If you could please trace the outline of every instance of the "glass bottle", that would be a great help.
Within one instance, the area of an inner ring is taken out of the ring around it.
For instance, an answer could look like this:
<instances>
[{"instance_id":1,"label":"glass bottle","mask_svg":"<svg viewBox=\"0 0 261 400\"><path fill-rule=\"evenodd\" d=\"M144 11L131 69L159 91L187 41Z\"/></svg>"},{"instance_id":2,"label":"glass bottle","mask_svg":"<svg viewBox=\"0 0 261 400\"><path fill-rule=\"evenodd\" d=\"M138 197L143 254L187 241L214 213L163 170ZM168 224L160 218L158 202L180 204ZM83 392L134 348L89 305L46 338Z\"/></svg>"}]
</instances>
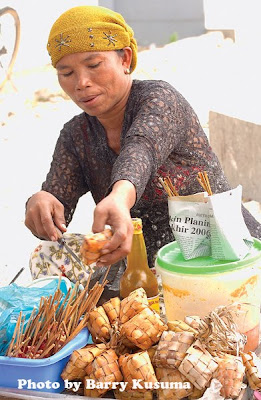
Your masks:
<instances>
[{"instance_id":1,"label":"glass bottle","mask_svg":"<svg viewBox=\"0 0 261 400\"><path fill-rule=\"evenodd\" d=\"M132 218L134 229L131 251L127 257L127 267L120 281L120 294L121 298L127 297L132 291L141 287L144 289L147 295L150 307L159 313L160 312L159 301L159 292L157 279L155 275L148 266L147 253L142 228L142 220L139 218Z\"/></svg>"}]
</instances>

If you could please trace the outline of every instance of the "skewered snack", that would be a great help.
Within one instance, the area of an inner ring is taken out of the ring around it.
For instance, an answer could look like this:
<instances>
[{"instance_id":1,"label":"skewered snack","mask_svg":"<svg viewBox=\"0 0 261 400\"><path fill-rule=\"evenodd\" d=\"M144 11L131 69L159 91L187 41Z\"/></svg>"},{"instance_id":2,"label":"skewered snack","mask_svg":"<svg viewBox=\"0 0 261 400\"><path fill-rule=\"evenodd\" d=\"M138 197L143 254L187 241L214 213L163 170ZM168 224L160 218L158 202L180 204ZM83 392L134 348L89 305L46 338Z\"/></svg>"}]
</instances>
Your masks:
<instances>
[{"instance_id":1,"label":"skewered snack","mask_svg":"<svg viewBox=\"0 0 261 400\"><path fill-rule=\"evenodd\" d=\"M182 332L164 331L162 335L153 358L153 364L159 367L174 368L178 368L185 356L188 349L195 340L194 334L190 332Z\"/></svg>"},{"instance_id":2,"label":"skewered snack","mask_svg":"<svg viewBox=\"0 0 261 400\"><path fill-rule=\"evenodd\" d=\"M218 368L213 375L214 378L218 379L222 386L220 392L221 396L225 398L229 398L234 399L238 397L240 393L242 386L245 369L243 365L241 357L237 357L232 355L227 354L221 358L215 358L218 363Z\"/></svg>"},{"instance_id":3,"label":"skewered snack","mask_svg":"<svg viewBox=\"0 0 261 400\"><path fill-rule=\"evenodd\" d=\"M203 171L198 173L197 179L199 183L202 187L208 194L210 197L213 194L211 189L208 176L206 171Z\"/></svg>"},{"instance_id":4,"label":"skewered snack","mask_svg":"<svg viewBox=\"0 0 261 400\"><path fill-rule=\"evenodd\" d=\"M261 360L256 354L252 352L247 352L249 353L243 353L241 354L245 368L246 368L246 375L249 385L251 389L261 391Z\"/></svg>"},{"instance_id":5,"label":"skewered snack","mask_svg":"<svg viewBox=\"0 0 261 400\"><path fill-rule=\"evenodd\" d=\"M25 325L25 318L20 311L12 339L7 350L6 355L10 357L31 358L42 358L49 357L53 355L75 337L86 325L91 311L97 304L107 282L105 277L102 284L96 283L92 289L88 290L90 276L86 286L81 292L79 289L79 283L76 283L73 289L69 289L63 300L63 294L60 290L60 280L58 286L53 296L45 297L41 298L38 312L34 309L27 323Z\"/></svg>"},{"instance_id":6,"label":"skewered snack","mask_svg":"<svg viewBox=\"0 0 261 400\"><path fill-rule=\"evenodd\" d=\"M169 176L168 176L164 178L159 177L159 182L160 182L162 186L165 190L169 197L176 196L178 196L179 195Z\"/></svg>"},{"instance_id":7,"label":"skewered snack","mask_svg":"<svg viewBox=\"0 0 261 400\"><path fill-rule=\"evenodd\" d=\"M110 229L106 229L102 232L100 232L95 234L91 233L84 236L83 242L81 246L80 251L83 261L86 265L89 265L95 262L100 258L101 254L101 250L103 249L104 245L108 243L112 236L112 230Z\"/></svg>"}]
</instances>

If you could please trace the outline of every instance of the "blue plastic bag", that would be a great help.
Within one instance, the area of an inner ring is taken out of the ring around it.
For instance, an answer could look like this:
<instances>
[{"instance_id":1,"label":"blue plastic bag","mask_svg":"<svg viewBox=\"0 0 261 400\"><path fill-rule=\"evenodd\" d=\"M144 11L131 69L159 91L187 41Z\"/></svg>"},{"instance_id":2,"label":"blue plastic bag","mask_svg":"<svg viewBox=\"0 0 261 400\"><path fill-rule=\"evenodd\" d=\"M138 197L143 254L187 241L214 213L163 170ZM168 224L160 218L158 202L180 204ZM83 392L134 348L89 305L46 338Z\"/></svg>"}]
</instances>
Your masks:
<instances>
[{"instance_id":1,"label":"blue plastic bag","mask_svg":"<svg viewBox=\"0 0 261 400\"><path fill-rule=\"evenodd\" d=\"M15 327L20 312L21 310L25 319L25 326L34 308L38 311L41 297L48 297L54 294L57 289L58 281L55 280L40 288L36 287L22 287L14 283L8 286L0 288L0 356L6 355L5 354L13 335ZM63 281L61 281L60 289L65 296L67 292L67 287Z\"/></svg>"}]
</instances>

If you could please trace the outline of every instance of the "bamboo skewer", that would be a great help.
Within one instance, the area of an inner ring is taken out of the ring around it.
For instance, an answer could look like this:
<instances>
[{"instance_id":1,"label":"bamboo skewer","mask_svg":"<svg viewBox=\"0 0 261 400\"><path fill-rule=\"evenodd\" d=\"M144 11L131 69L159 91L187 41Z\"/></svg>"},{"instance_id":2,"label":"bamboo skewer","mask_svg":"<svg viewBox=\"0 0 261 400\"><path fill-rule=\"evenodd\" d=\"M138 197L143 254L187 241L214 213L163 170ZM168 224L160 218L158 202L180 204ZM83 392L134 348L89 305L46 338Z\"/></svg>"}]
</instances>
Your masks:
<instances>
[{"instance_id":1,"label":"bamboo skewer","mask_svg":"<svg viewBox=\"0 0 261 400\"><path fill-rule=\"evenodd\" d=\"M10 345L9 347L6 355L9 356L10 356L12 347L13 347L15 340L16 336L17 336L20 325L20 321L22 316L22 311L21 313L20 311L19 316L17 320L16 326L11 340Z\"/></svg>"},{"instance_id":2,"label":"bamboo skewer","mask_svg":"<svg viewBox=\"0 0 261 400\"><path fill-rule=\"evenodd\" d=\"M49 354L52 348L55 347L55 343L52 344L43 351L39 357L36 358L44 358L45 355Z\"/></svg>"},{"instance_id":3,"label":"bamboo skewer","mask_svg":"<svg viewBox=\"0 0 261 400\"><path fill-rule=\"evenodd\" d=\"M169 176L168 176L164 179L160 177L158 179L162 186L165 190L169 197L177 196L179 195L172 182Z\"/></svg>"},{"instance_id":4,"label":"bamboo skewer","mask_svg":"<svg viewBox=\"0 0 261 400\"><path fill-rule=\"evenodd\" d=\"M167 182L169 187L170 187L171 191L174 195L174 196L178 196L179 195L174 186L169 176L168 175L165 179L165 182Z\"/></svg>"},{"instance_id":5,"label":"bamboo skewer","mask_svg":"<svg viewBox=\"0 0 261 400\"><path fill-rule=\"evenodd\" d=\"M164 178L160 177L158 179L162 186L165 190L168 196L168 197L179 196L179 195L169 176L168 176ZM204 171L198 173L197 180L202 187L208 194L210 196L213 194L211 188L208 176L206 171Z\"/></svg>"},{"instance_id":6,"label":"bamboo skewer","mask_svg":"<svg viewBox=\"0 0 261 400\"><path fill-rule=\"evenodd\" d=\"M89 317L89 313L96 305L102 293L107 282L106 278L111 267L108 267L102 283L97 282L88 293L90 278L89 276L86 287L80 292L79 287L79 283L76 283L73 289L68 291L64 299L62 301L62 293L58 287L53 296L47 298L41 297L38 311L34 308L27 323L25 323L25 316L20 312L11 341L5 355L14 357L37 358L49 357L59 350L71 340L85 327Z\"/></svg>"},{"instance_id":7,"label":"bamboo skewer","mask_svg":"<svg viewBox=\"0 0 261 400\"><path fill-rule=\"evenodd\" d=\"M17 333L16 346L19 348L21 342L22 334L24 326L25 316L21 315L21 316L18 327Z\"/></svg>"},{"instance_id":8,"label":"bamboo skewer","mask_svg":"<svg viewBox=\"0 0 261 400\"><path fill-rule=\"evenodd\" d=\"M36 310L36 308L34 308L30 316L25 329L24 336L24 337L26 336L30 336L31 328L30 330L31 326L31 323L33 320L35 316Z\"/></svg>"},{"instance_id":9,"label":"bamboo skewer","mask_svg":"<svg viewBox=\"0 0 261 400\"><path fill-rule=\"evenodd\" d=\"M210 197L213 194L211 189L207 173L205 172L207 171L203 171L198 173L197 179L199 183L202 187L208 194Z\"/></svg>"}]
</instances>

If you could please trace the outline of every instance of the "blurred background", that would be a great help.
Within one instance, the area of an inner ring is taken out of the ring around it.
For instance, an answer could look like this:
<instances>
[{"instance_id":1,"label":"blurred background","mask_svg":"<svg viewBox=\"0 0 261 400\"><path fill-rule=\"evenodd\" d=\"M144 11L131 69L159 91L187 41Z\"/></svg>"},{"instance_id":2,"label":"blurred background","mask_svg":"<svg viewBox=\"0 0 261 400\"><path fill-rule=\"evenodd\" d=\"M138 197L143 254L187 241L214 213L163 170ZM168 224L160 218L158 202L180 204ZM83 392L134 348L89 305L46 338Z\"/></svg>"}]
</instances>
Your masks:
<instances>
[{"instance_id":1,"label":"blurred background","mask_svg":"<svg viewBox=\"0 0 261 400\"><path fill-rule=\"evenodd\" d=\"M0 156L1 178L0 215L2 226L0 260L0 286L7 285L23 266L25 270L18 279L17 284L31 281L28 266L30 254L39 242L24 226L25 201L38 190L48 171L56 141L63 124L81 111L67 98L58 85L55 70L51 67L46 45L50 28L61 13L74 6L83 5L102 5L121 13L132 27L139 46L138 64L133 77L137 79L162 79L168 81L184 95L198 114L200 121L214 148L232 185L242 184L244 201L256 218L260 218L261 189L259 184L261 177L261 125L260 100L261 86L260 71L261 64L260 47L261 27L260 23L261 7L260 0L102 0L92 1L56 0L52 2L42 2L30 0L0 0L0 7L13 7L19 15L21 27L21 38L17 56L11 77L0 90ZM90 231L92 223L93 201L88 193L81 198L72 222L69 227L68 232L86 233ZM0 17L0 45L13 40L14 28L11 22Z\"/></svg>"}]
</instances>

